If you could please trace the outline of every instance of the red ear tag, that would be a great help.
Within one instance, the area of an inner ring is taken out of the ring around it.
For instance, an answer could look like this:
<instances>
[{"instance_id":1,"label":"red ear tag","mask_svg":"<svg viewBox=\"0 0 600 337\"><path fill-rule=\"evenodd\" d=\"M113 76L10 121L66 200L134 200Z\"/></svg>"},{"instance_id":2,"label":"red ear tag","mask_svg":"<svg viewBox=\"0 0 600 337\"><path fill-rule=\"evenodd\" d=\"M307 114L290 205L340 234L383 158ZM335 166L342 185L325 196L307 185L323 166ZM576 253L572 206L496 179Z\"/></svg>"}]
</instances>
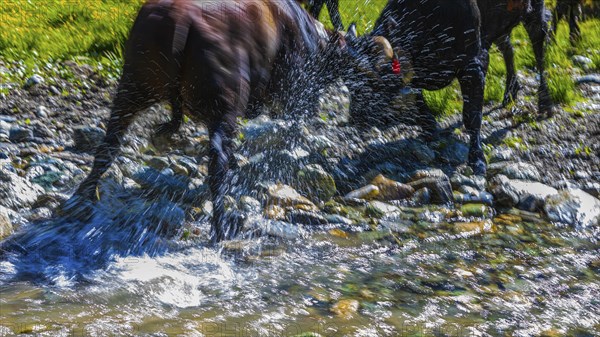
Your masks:
<instances>
[{"instance_id":1,"label":"red ear tag","mask_svg":"<svg viewBox=\"0 0 600 337\"><path fill-rule=\"evenodd\" d=\"M401 72L401 67L400 63L397 58L394 58L392 64L392 72L397 75L399 75Z\"/></svg>"}]
</instances>

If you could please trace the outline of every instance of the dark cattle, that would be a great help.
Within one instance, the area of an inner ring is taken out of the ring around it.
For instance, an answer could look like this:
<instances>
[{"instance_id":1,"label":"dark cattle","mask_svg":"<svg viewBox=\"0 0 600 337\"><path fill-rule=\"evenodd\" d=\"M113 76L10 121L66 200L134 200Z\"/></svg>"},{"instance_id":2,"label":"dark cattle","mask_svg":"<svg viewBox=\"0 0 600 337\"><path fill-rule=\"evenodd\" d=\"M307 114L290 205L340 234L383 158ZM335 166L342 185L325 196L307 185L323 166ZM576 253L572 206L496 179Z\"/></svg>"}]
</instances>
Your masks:
<instances>
[{"instance_id":1,"label":"dark cattle","mask_svg":"<svg viewBox=\"0 0 600 337\"><path fill-rule=\"evenodd\" d=\"M339 10L339 0L298 0L299 2L308 4L308 11L313 17L318 19L320 13L324 5L327 7L329 15L334 26L336 30L341 31L344 29L343 23L341 17Z\"/></svg>"},{"instance_id":2,"label":"dark cattle","mask_svg":"<svg viewBox=\"0 0 600 337\"><path fill-rule=\"evenodd\" d=\"M560 20L564 18L568 20L570 32L569 36L572 43L573 43L580 38L580 34L579 21L581 17L582 13L582 7L585 0L558 0L553 12L552 30L551 30L553 37L555 33L556 35L557 26Z\"/></svg>"},{"instance_id":3,"label":"dark cattle","mask_svg":"<svg viewBox=\"0 0 600 337\"><path fill-rule=\"evenodd\" d=\"M518 89L513 63L512 47L508 38L511 30L523 21L532 40L538 68L540 72L539 103L540 113L547 113L552 109L544 73L544 44L547 33L544 17L543 0L423 0L419 1L390 0L375 25L373 34L385 36L391 42L404 64L412 64L411 86L419 89L437 90L449 85L454 78L459 80L464 101L463 122L469 135L471 144L468 161L476 174L485 174L486 166L481 144L480 134L485 77L488 66L488 51L492 44L497 41L505 57L508 73L505 97L515 96ZM358 88L352 92L351 119L356 123L368 124L367 108L373 97L366 97L364 89ZM381 75L374 91L389 102L405 83L406 76ZM419 91L416 98L420 121L430 131L435 127L435 123ZM360 55L368 55L363 39L354 39L354 30L350 29L346 38L350 46Z\"/></svg>"},{"instance_id":4,"label":"dark cattle","mask_svg":"<svg viewBox=\"0 0 600 337\"><path fill-rule=\"evenodd\" d=\"M318 61L328 57L327 52L338 52L318 30L314 20L293 0L205 1L181 0L150 0L142 7L132 28L126 45L123 74L114 100L106 137L96 153L92 171L79 188L76 195L89 200L93 199L99 178L108 168L118 153L122 137L136 114L155 103L167 100L172 107L172 121L159 127L159 134L169 135L179 128L184 113L208 127L210 137L209 184L214 205L212 221L213 241L234 237L237 231L236 221L225 213L223 200L227 187L228 162L232 150L231 141L236 134L237 117L252 115L261 105L296 94L304 99L290 99L291 103L285 106L291 111L312 109L318 102L318 90L336 77L326 71L310 78L310 85L299 80L302 75L319 68Z\"/></svg>"}]
</instances>

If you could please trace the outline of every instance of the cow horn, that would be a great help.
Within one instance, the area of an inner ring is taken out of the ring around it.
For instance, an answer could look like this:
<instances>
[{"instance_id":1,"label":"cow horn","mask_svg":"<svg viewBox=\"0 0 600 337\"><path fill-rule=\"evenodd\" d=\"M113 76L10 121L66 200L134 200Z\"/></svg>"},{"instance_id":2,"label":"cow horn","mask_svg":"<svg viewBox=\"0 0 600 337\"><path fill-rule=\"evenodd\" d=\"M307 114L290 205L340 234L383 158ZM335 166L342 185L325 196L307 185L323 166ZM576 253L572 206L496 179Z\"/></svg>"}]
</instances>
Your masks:
<instances>
[{"instance_id":1,"label":"cow horn","mask_svg":"<svg viewBox=\"0 0 600 337\"><path fill-rule=\"evenodd\" d=\"M390 43L385 37L381 36L376 36L374 37L373 38L373 42L381 46L385 54L388 59L394 59L394 51Z\"/></svg>"}]
</instances>

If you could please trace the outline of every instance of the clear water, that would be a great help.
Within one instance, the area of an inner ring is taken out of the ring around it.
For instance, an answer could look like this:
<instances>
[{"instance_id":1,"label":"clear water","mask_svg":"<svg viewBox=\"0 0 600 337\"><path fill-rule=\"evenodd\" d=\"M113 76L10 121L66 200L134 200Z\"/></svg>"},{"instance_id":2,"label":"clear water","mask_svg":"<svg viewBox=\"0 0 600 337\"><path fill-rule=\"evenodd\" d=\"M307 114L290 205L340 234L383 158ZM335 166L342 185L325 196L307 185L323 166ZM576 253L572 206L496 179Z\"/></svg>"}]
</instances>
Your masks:
<instances>
[{"instance_id":1,"label":"clear water","mask_svg":"<svg viewBox=\"0 0 600 337\"><path fill-rule=\"evenodd\" d=\"M144 227L142 217L132 217L127 226L117 225L101 210L88 225L46 223L30 225L27 236L14 239L24 250L20 252L12 247L0 264L0 336L294 336L306 333L317 333L324 336L506 336L564 335L593 336L600 333L600 252L597 229L575 229L541 222L535 216L513 212L483 226L484 232L457 230L461 223L418 220L419 209L405 209L405 214L415 213L414 221L403 221L402 229L391 232L383 227L363 226L304 228L302 237L292 240L263 237L227 243L217 248L204 246L202 235L196 240L166 240L159 234L134 230ZM358 301L358 309L345 311L336 308L350 301ZM202 232L208 229L208 224L198 224Z\"/></svg>"}]
</instances>

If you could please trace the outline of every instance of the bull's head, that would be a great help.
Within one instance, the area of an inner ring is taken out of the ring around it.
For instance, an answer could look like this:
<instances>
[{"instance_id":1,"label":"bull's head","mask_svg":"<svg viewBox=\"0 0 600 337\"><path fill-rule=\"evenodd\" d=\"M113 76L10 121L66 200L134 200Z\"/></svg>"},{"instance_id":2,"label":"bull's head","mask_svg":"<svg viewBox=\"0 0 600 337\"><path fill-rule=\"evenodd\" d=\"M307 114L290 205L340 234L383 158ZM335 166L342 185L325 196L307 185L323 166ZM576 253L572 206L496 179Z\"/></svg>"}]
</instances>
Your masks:
<instances>
[{"instance_id":1,"label":"bull's head","mask_svg":"<svg viewBox=\"0 0 600 337\"><path fill-rule=\"evenodd\" d=\"M358 37L356 31L356 27L353 23L344 37L347 45L347 54L350 60L353 70L350 80L346 82L351 92L351 105L350 109L351 119L360 124L364 124L362 117L370 116L366 119L370 125L376 125L372 114L378 114L387 109L391 102L412 79L412 68L408 59L400 49L394 49L389 41L384 36L369 35Z\"/></svg>"}]
</instances>

